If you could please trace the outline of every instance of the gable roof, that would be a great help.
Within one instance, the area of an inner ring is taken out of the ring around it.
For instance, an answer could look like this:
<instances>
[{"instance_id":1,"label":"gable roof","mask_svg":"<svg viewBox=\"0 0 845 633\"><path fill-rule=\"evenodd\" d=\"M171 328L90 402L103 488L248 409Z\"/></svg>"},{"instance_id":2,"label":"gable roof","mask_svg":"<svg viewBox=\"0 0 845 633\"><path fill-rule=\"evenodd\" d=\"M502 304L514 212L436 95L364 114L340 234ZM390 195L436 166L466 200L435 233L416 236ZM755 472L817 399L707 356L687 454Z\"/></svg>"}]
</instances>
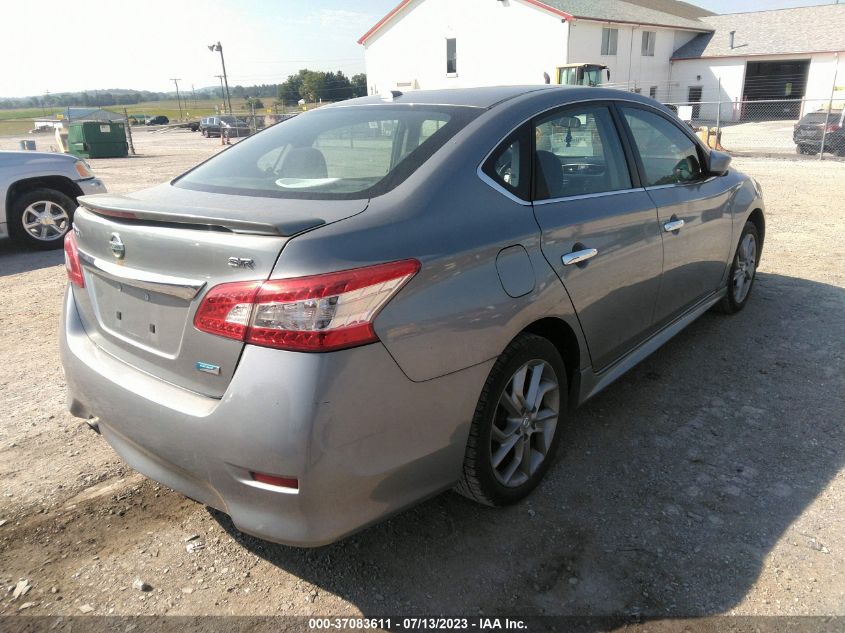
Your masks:
<instances>
[{"instance_id":1,"label":"gable roof","mask_svg":"<svg viewBox=\"0 0 845 633\"><path fill-rule=\"evenodd\" d=\"M68 107L56 114L52 114L45 117L37 117L33 120L42 121L75 120L105 120L114 121L123 120L123 116L113 112L101 108L93 107ZM62 119L58 119L58 114L62 114Z\"/></svg>"},{"instance_id":2,"label":"gable roof","mask_svg":"<svg viewBox=\"0 0 845 633\"><path fill-rule=\"evenodd\" d=\"M616 22L685 29L700 31L708 31L711 27L700 21L701 17L714 15L702 8L677 0L519 0L569 21L578 19L607 22ZM403 0L357 41L362 45L377 32L400 15L413 0Z\"/></svg>"},{"instance_id":3,"label":"gable roof","mask_svg":"<svg viewBox=\"0 0 845 633\"><path fill-rule=\"evenodd\" d=\"M675 0L544 0L532 4L545 5L566 13L574 19L637 24L706 31L710 28L698 19L711 13L689 4Z\"/></svg>"},{"instance_id":4,"label":"gable roof","mask_svg":"<svg viewBox=\"0 0 845 633\"><path fill-rule=\"evenodd\" d=\"M845 51L845 4L815 6L735 14L706 16L701 19L713 32L700 34L676 51L672 57L676 60L719 57L742 57L759 55L800 54L823 52ZM734 47L730 45L730 32L735 30Z\"/></svg>"}]
</instances>

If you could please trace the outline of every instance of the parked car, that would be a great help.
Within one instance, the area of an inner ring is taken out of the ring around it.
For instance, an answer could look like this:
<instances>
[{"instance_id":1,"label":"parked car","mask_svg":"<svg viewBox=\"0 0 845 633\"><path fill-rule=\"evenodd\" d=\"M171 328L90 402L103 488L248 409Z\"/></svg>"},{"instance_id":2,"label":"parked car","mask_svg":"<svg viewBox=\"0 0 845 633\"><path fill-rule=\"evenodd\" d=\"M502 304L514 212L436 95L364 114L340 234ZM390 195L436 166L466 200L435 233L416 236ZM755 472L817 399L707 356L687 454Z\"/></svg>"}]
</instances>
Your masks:
<instances>
[{"instance_id":1,"label":"parked car","mask_svg":"<svg viewBox=\"0 0 845 633\"><path fill-rule=\"evenodd\" d=\"M536 487L551 464L574 407L594 396L713 306L735 314L748 303L765 236L763 197L756 181L730 168L730 156L706 148L671 111L646 98L609 89L547 86L430 91L358 99L308 112L267 129L166 183L134 194L85 196L67 240L68 284L60 347L73 414L89 420L132 468L230 515L237 528L265 539L307 547L331 542L450 487L481 503L496 506L517 502Z\"/></svg>"},{"instance_id":2,"label":"parked car","mask_svg":"<svg viewBox=\"0 0 845 633\"><path fill-rule=\"evenodd\" d=\"M164 125L169 124L169 117L162 115L157 116L153 117L146 120L146 126L157 125Z\"/></svg>"},{"instance_id":3,"label":"parked car","mask_svg":"<svg viewBox=\"0 0 845 633\"><path fill-rule=\"evenodd\" d=\"M79 196L85 194L104 193L106 189L101 180L95 177L86 161L66 154L26 151L0 151L0 200L5 201L0 208L0 237L8 236L22 244L39 249L60 248L71 225Z\"/></svg>"},{"instance_id":4,"label":"parked car","mask_svg":"<svg viewBox=\"0 0 845 633\"><path fill-rule=\"evenodd\" d=\"M215 116L202 119L200 125L200 130L203 136L210 137L220 137L224 131L229 138L248 136L252 133L248 123L233 116L226 115L224 116Z\"/></svg>"},{"instance_id":5,"label":"parked car","mask_svg":"<svg viewBox=\"0 0 845 633\"><path fill-rule=\"evenodd\" d=\"M794 127L793 139L796 144L796 149L799 154L817 154L821 151L822 139L824 135L825 151L845 157L845 110L831 110L830 112L824 111L815 112L806 114Z\"/></svg>"}]
</instances>

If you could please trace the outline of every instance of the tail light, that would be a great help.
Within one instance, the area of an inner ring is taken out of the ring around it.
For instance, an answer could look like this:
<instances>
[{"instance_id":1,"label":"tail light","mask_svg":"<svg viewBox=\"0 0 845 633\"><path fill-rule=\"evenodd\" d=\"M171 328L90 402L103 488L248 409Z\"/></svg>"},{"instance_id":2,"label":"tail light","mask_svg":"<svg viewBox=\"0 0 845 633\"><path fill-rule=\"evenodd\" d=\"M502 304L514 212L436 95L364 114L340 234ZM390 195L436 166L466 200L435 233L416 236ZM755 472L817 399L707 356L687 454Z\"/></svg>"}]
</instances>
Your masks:
<instances>
[{"instance_id":1,"label":"tail light","mask_svg":"<svg viewBox=\"0 0 845 633\"><path fill-rule=\"evenodd\" d=\"M84 278L79 257L78 247L75 234L72 228L66 235L64 239L64 243L65 265L69 281L73 284L81 288L85 287Z\"/></svg>"},{"instance_id":2,"label":"tail light","mask_svg":"<svg viewBox=\"0 0 845 633\"><path fill-rule=\"evenodd\" d=\"M194 326L201 331L261 346L297 351L322 352L352 347L378 341L372 323L382 308L420 269L418 260L406 260L313 276L280 280L241 282L222 284L209 290L197 311Z\"/></svg>"},{"instance_id":3,"label":"tail light","mask_svg":"<svg viewBox=\"0 0 845 633\"><path fill-rule=\"evenodd\" d=\"M826 129L827 134L828 133L833 133L838 131L842 128L840 124L829 124Z\"/></svg>"}]
</instances>

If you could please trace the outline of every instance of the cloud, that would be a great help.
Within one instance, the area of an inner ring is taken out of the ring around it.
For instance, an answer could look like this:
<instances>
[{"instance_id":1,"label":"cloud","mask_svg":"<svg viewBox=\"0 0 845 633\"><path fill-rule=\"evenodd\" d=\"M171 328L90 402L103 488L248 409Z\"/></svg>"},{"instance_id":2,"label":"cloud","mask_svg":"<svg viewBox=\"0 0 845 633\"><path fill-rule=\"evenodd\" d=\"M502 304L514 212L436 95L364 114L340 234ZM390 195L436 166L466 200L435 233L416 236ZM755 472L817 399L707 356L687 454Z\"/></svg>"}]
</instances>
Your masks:
<instances>
[{"instance_id":1,"label":"cloud","mask_svg":"<svg viewBox=\"0 0 845 633\"><path fill-rule=\"evenodd\" d=\"M286 20L288 24L309 25L317 25L328 28L354 29L358 29L369 26L379 20L378 16L372 14L341 9L328 9L324 8L301 17Z\"/></svg>"},{"instance_id":2,"label":"cloud","mask_svg":"<svg viewBox=\"0 0 845 633\"><path fill-rule=\"evenodd\" d=\"M341 9L322 9L317 13L317 17L322 26L336 26L340 25L357 27L368 24L376 20L371 14Z\"/></svg>"}]
</instances>

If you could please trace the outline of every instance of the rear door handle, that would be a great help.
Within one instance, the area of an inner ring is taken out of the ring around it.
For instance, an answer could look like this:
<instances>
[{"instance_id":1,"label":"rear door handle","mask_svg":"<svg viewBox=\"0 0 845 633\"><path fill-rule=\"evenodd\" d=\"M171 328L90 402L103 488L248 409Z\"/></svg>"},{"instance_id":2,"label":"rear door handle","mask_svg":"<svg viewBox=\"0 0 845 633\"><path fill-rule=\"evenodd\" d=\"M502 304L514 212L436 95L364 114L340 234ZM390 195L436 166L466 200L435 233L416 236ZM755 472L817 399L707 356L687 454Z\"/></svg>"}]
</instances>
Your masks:
<instances>
[{"instance_id":1,"label":"rear door handle","mask_svg":"<svg viewBox=\"0 0 845 633\"><path fill-rule=\"evenodd\" d=\"M565 266L569 266L581 263L593 258L598 255L598 251L593 248L571 252L562 257L562 262Z\"/></svg>"},{"instance_id":2,"label":"rear door handle","mask_svg":"<svg viewBox=\"0 0 845 633\"><path fill-rule=\"evenodd\" d=\"M664 231L670 233L674 232L679 231L685 226L685 222L683 219L679 219L668 222L664 224Z\"/></svg>"}]
</instances>

